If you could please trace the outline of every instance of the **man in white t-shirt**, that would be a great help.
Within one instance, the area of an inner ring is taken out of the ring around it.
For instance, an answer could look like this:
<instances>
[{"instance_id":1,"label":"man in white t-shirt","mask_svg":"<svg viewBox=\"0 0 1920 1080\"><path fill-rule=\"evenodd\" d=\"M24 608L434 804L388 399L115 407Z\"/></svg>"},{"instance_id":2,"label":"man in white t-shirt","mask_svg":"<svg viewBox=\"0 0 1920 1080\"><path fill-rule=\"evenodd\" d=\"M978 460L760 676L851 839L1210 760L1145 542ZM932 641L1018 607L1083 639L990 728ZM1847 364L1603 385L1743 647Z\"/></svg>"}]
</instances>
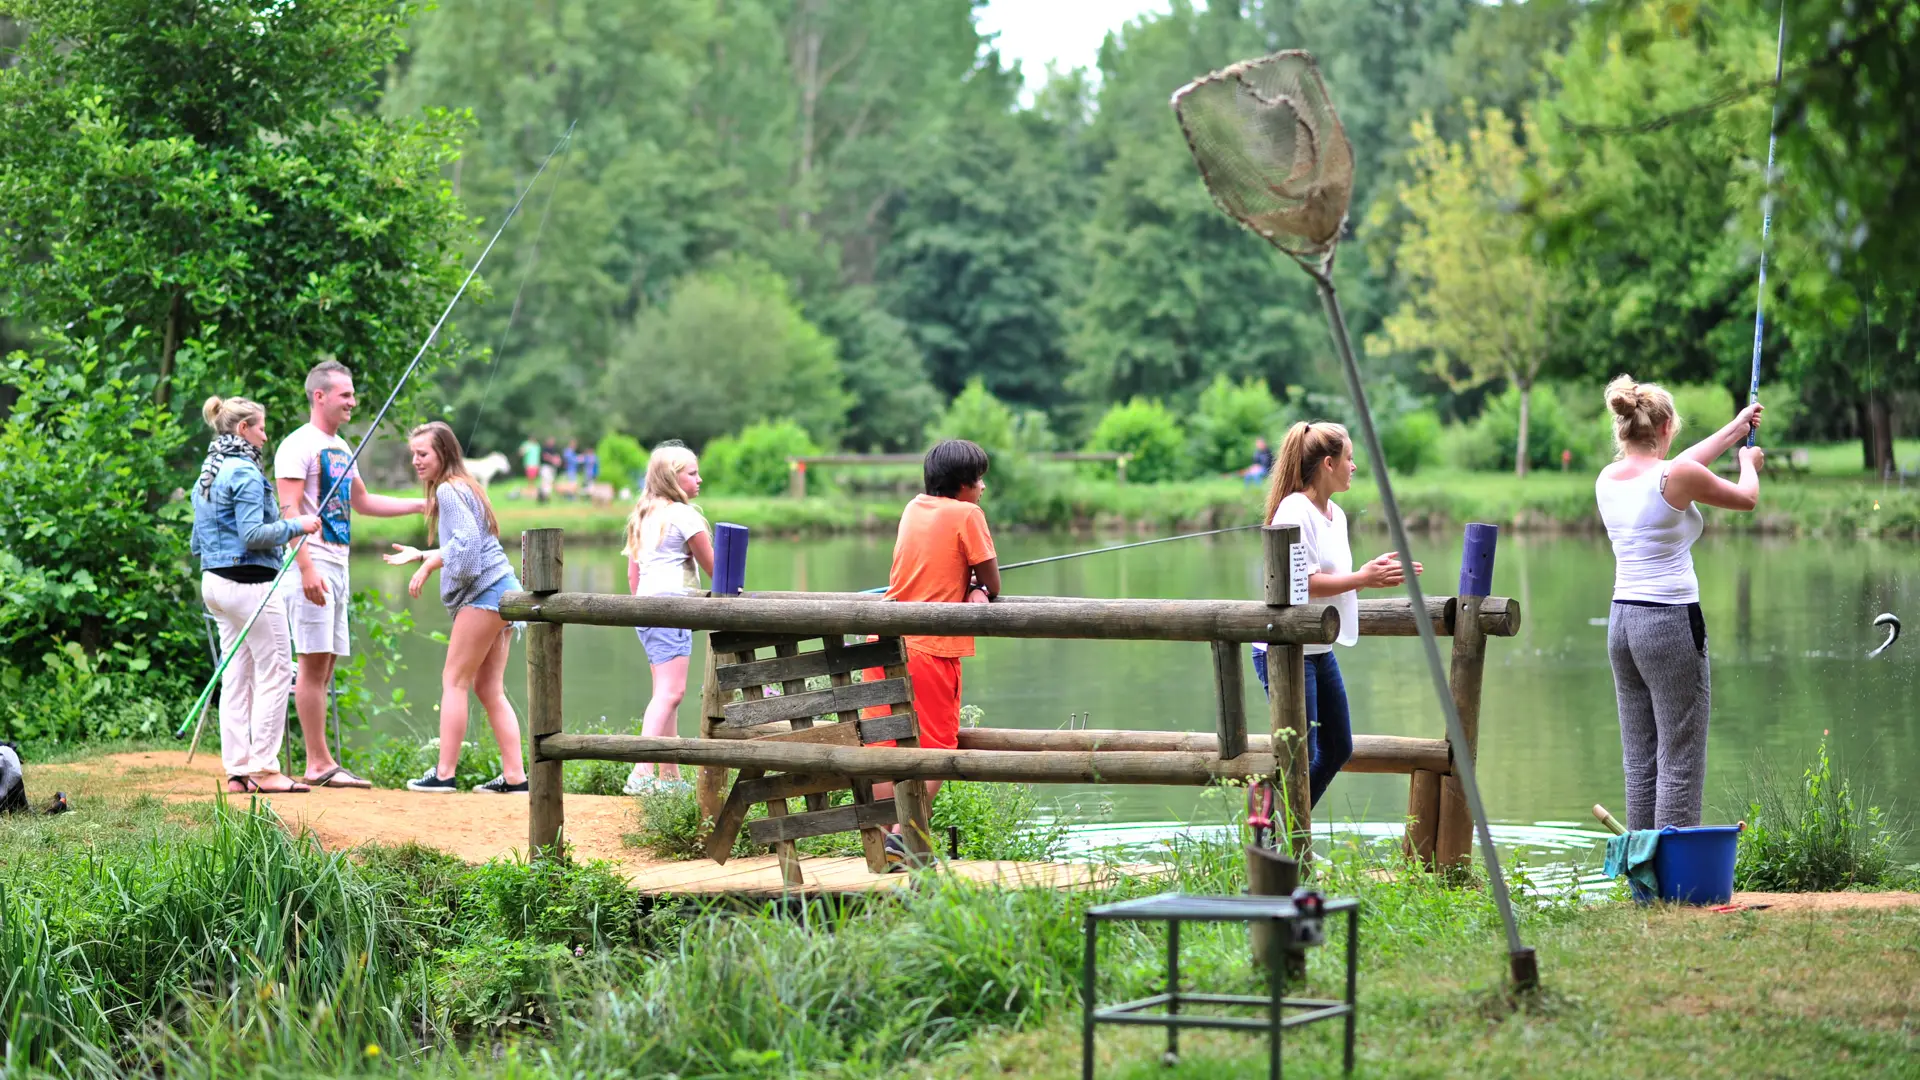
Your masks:
<instances>
[{"instance_id":1,"label":"man in white t-shirt","mask_svg":"<svg viewBox=\"0 0 1920 1080\"><path fill-rule=\"evenodd\" d=\"M336 763L326 739L327 695L337 658L350 655L348 622L349 580L348 569L352 511L383 518L423 513L425 499L402 499L368 493L352 461L352 448L337 432L350 418L357 402L350 370L337 360L326 360L312 368L304 381L310 420L280 443L274 458L275 484L284 515L318 515L322 528L299 549L296 559L301 585L289 607L298 662L295 704L306 749L306 781L314 786L371 787ZM319 501L332 491L324 506Z\"/></svg>"}]
</instances>

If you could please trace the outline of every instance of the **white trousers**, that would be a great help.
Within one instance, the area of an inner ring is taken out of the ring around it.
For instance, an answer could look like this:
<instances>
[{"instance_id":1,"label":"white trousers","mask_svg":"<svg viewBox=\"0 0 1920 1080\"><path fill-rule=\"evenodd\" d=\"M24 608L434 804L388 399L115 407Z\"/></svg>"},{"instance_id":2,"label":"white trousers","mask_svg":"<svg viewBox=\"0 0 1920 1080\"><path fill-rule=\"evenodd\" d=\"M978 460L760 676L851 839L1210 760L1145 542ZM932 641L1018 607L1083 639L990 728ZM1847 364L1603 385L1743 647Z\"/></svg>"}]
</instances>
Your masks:
<instances>
[{"instance_id":1,"label":"white trousers","mask_svg":"<svg viewBox=\"0 0 1920 1080\"><path fill-rule=\"evenodd\" d=\"M235 644L251 615L273 588L272 583L240 584L211 573L202 573L203 602L218 624L222 653L231 657L221 682L220 724L222 761L229 777L280 771L279 754L285 734L289 697L295 676L283 593L274 593L243 642Z\"/></svg>"}]
</instances>

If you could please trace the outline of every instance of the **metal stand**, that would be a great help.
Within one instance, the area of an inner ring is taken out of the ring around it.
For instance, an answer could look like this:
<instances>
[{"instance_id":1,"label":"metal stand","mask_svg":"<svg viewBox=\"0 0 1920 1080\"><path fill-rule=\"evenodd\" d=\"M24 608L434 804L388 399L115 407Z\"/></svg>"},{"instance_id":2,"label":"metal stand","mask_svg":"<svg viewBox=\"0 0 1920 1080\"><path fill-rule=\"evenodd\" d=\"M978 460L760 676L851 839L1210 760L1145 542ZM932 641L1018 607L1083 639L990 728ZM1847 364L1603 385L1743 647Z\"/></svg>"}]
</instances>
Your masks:
<instances>
[{"instance_id":1,"label":"metal stand","mask_svg":"<svg viewBox=\"0 0 1920 1080\"><path fill-rule=\"evenodd\" d=\"M1179 987L1179 931L1182 921L1266 923L1276 944L1291 940L1298 925L1308 918L1290 898L1197 896L1175 892L1096 907L1086 913L1083 982L1083 1080L1094 1078L1095 1024L1157 1025L1167 1028L1166 1065L1177 1062L1179 1028L1210 1028L1267 1032L1269 1040L1269 1076L1274 1080L1282 1077L1282 1034L1284 1029L1344 1017L1343 1071L1352 1072L1355 1044L1359 902L1354 899L1325 899L1322 914L1347 913L1346 992L1344 1001L1285 997L1285 948L1269 948L1266 959L1269 993L1265 996L1182 993ZM1168 925L1167 982L1163 993L1103 1008L1096 1006L1098 925L1103 921L1165 921ZM1267 1010L1263 1019L1212 1014L1181 1013L1183 1004L1255 1007ZM1292 1016L1284 1016L1285 1009L1307 1010ZM1145 1011L1164 1005L1164 1012Z\"/></svg>"}]
</instances>

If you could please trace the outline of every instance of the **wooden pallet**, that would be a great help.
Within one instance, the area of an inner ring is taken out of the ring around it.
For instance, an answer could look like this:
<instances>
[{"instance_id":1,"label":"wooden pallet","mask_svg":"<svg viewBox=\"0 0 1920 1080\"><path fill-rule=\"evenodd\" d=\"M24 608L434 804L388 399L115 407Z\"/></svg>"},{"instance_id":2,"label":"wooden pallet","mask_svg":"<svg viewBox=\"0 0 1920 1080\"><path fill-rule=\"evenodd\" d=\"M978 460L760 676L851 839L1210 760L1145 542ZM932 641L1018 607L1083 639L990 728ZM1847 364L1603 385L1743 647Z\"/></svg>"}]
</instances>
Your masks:
<instances>
[{"instance_id":1,"label":"wooden pallet","mask_svg":"<svg viewBox=\"0 0 1920 1080\"><path fill-rule=\"evenodd\" d=\"M724 703L722 727L749 730L785 722L789 730L750 738L855 746L890 741L902 747L918 746L918 724L910 709L912 693L903 641L895 636L848 646L841 636L810 637L718 632L710 635L714 685ZM786 887L804 885L796 840L852 830L860 832L866 869L872 874L886 874L885 827L896 821L905 824L911 850L929 850L926 789L920 781L899 782L892 798L876 799L873 778L791 773L771 774L755 768L740 771L709 835L705 849L714 863L726 865L743 825L754 842L772 846ZM875 667L885 671L881 680L855 682L854 674ZM748 812L756 802L767 806L767 818L746 824ZM852 804L834 806L829 796L837 792L851 792ZM806 811L792 814L788 799L804 797ZM808 678L827 678L827 687L808 689ZM890 714L862 717L862 711L884 707ZM818 640L821 648L803 651L802 645ZM764 648L773 650L772 658L756 658ZM835 721L816 725L815 718L827 716Z\"/></svg>"}]
</instances>

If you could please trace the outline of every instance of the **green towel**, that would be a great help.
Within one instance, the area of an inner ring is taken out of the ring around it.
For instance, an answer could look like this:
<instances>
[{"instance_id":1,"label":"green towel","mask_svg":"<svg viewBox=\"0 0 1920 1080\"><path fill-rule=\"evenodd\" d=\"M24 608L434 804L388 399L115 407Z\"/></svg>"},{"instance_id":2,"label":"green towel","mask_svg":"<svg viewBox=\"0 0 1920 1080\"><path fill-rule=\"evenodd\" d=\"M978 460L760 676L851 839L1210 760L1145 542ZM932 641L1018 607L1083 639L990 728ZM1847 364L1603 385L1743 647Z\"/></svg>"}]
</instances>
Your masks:
<instances>
[{"instance_id":1,"label":"green towel","mask_svg":"<svg viewBox=\"0 0 1920 1080\"><path fill-rule=\"evenodd\" d=\"M1653 864L1661 833L1657 830L1637 830L1608 837L1603 871L1610 879L1623 874L1657 895L1659 887Z\"/></svg>"}]
</instances>

